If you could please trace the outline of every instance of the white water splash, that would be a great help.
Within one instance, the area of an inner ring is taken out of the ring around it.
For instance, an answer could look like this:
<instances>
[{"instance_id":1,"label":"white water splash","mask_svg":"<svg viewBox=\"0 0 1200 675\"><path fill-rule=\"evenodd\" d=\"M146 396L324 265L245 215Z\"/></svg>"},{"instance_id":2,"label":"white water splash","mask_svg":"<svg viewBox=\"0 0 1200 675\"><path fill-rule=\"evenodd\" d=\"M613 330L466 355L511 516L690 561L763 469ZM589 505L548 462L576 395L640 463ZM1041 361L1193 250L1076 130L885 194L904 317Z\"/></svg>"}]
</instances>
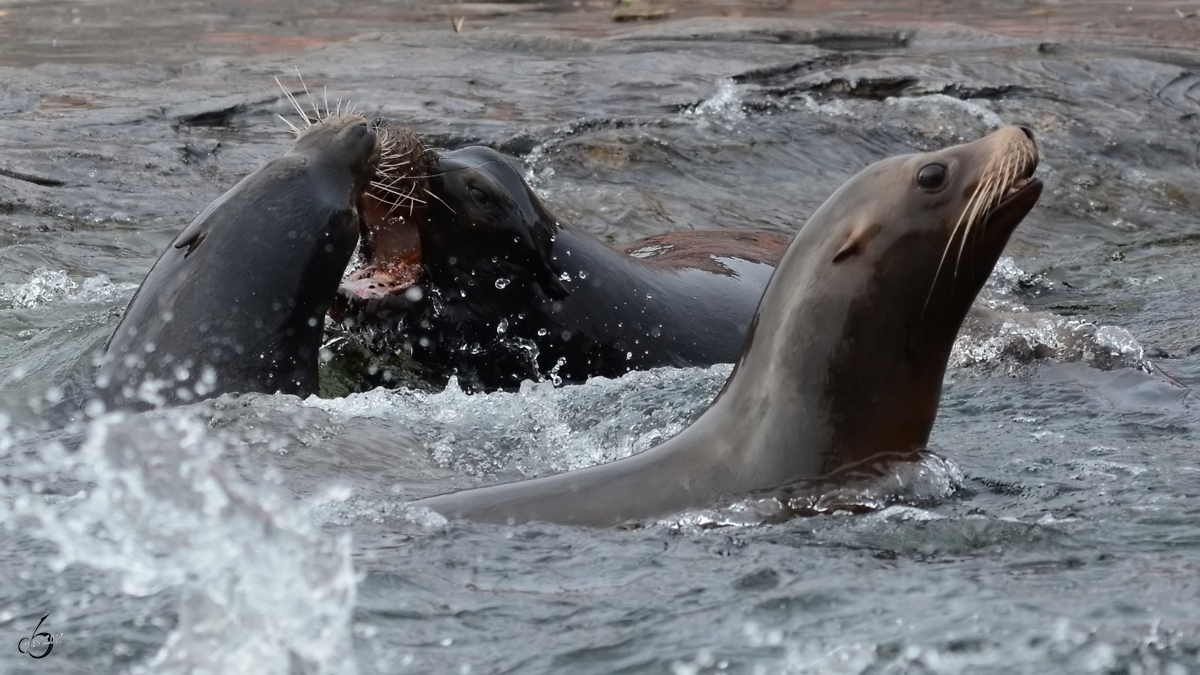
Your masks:
<instances>
[{"instance_id":1,"label":"white water splash","mask_svg":"<svg viewBox=\"0 0 1200 675\"><path fill-rule=\"evenodd\" d=\"M719 81L717 85L717 91L713 96L685 109L681 114L686 117L706 121L714 121L720 123L727 129L732 130L735 123L745 119L746 115L743 106L741 91L736 83L731 79L726 78Z\"/></svg>"},{"instance_id":2,"label":"white water splash","mask_svg":"<svg viewBox=\"0 0 1200 675\"><path fill-rule=\"evenodd\" d=\"M30 309L66 300L88 303L110 302L136 288L136 284L114 284L105 276L89 277L78 283L70 278L66 271L42 267L35 270L26 282L0 289L0 300L6 300L19 309Z\"/></svg>"},{"instance_id":3,"label":"white water splash","mask_svg":"<svg viewBox=\"0 0 1200 675\"><path fill-rule=\"evenodd\" d=\"M835 482L813 481L786 488L786 494L738 501L728 506L696 510L661 520L657 523L676 531L688 532L716 528L760 525L796 516L830 515L873 511L893 517L898 513L929 513L923 510L900 505L942 501L951 496L961 487L964 477L957 464L933 452L927 452L916 461L890 463L885 471L878 473L870 472L858 477L840 478Z\"/></svg>"},{"instance_id":4,"label":"white water splash","mask_svg":"<svg viewBox=\"0 0 1200 675\"><path fill-rule=\"evenodd\" d=\"M631 372L618 379L594 378L586 383L565 388L556 387L550 382L523 384L520 392L467 395L452 381L443 392L392 391L380 389L335 400L308 398L306 404L343 417L376 417L395 421L411 429L439 465L470 475L483 476L515 471L528 477L576 469L622 458L661 443L682 430L714 397L731 371L729 363L708 368L662 369Z\"/></svg>"},{"instance_id":5,"label":"white water splash","mask_svg":"<svg viewBox=\"0 0 1200 675\"><path fill-rule=\"evenodd\" d=\"M1042 275L1030 274L1019 268L1011 258L1003 257L996 265L954 344L949 361L950 368L1006 365L1011 371L1040 359L1054 359L1060 361L1085 361L1105 370L1119 367L1148 368L1144 347L1125 329L1116 326L1098 325L1081 318L1060 316L1044 312L1032 312L1015 297L1019 289L1050 289L1054 282Z\"/></svg>"},{"instance_id":6,"label":"white water splash","mask_svg":"<svg viewBox=\"0 0 1200 675\"><path fill-rule=\"evenodd\" d=\"M310 508L345 496L339 494L301 504L273 484L245 484L222 459L229 449L210 432L205 421L180 410L132 417L112 415L91 422L84 445L75 453L53 445L37 449L39 458L19 470L32 478L32 490L13 499L14 514L0 514L8 524L20 519L37 523L30 533L55 543L59 553L50 562L58 572L73 564L120 575L120 591L137 598L169 591L179 595L178 622L157 654L129 671L135 673L289 674L294 672L353 675L357 667L351 655L351 630L356 584L347 536L328 536L311 523ZM42 495L39 487L57 480L77 481L84 487L68 499Z\"/></svg>"},{"instance_id":7,"label":"white water splash","mask_svg":"<svg viewBox=\"0 0 1200 675\"><path fill-rule=\"evenodd\" d=\"M924 112L939 120L953 121L955 117L964 114L981 122L990 129L996 129L1005 125L1004 120L993 111L989 103L984 99L962 99L939 93L913 97L894 97L886 99L886 104L901 107L907 117L914 112Z\"/></svg>"}]
</instances>

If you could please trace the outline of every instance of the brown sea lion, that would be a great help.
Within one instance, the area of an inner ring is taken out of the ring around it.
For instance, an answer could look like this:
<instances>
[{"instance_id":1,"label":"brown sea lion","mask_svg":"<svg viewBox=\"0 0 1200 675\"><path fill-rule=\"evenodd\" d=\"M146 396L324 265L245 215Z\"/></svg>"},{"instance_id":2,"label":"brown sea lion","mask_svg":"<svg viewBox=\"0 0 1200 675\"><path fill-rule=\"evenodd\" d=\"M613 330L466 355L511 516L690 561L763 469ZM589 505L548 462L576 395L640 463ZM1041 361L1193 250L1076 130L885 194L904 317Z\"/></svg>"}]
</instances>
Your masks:
<instances>
[{"instance_id":1,"label":"brown sea lion","mask_svg":"<svg viewBox=\"0 0 1200 675\"><path fill-rule=\"evenodd\" d=\"M464 491L413 502L448 517L498 523L538 521L601 527L666 515L797 484L917 458L925 448L937 411L943 378L953 342L968 311L1014 230L1039 199L1042 183L1032 177L1039 158L1030 130L1007 126L978 141L933 152L890 158L869 166L836 191L799 231L766 289L735 370L714 402L690 427L660 446L615 462L538 479Z\"/></svg>"}]
</instances>

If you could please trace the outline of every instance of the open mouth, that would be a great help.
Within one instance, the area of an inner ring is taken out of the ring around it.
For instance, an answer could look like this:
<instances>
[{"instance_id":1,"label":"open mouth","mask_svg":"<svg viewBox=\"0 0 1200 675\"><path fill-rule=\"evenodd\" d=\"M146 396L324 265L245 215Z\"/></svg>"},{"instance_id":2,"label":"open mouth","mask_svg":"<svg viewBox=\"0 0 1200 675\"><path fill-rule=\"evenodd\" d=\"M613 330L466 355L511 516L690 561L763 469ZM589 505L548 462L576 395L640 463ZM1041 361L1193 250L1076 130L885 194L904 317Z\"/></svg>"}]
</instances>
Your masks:
<instances>
[{"instance_id":1,"label":"open mouth","mask_svg":"<svg viewBox=\"0 0 1200 675\"><path fill-rule=\"evenodd\" d=\"M1032 176L1037 166L1036 154L1024 170L1025 176L1015 179L983 220L984 231L1005 230L1011 232L1032 209L1040 197L1044 186L1041 180Z\"/></svg>"},{"instance_id":2,"label":"open mouth","mask_svg":"<svg viewBox=\"0 0 1200 675\"><path fill-rule=\"evenodd\" d=\"M359 206L363 221L360 252L366 263L345 276L341 285L335 315L368 302L402 294L421 279L422 263L419 226L428 216L426 209L427 189L426 181L433 159L429 150L415 133L405 128L376 122L376 131L381 141L382 151L375 178L360 200Z\"/></svg>"},{"instance_id":3,"label":"open mouth","mask_svg":"<svg viewBox=\"0 0 1200 675\"><path fill-rule=\"evenodd\" d=\"M985 139L993 153L989 164L984 170L974 198L993 205L985 211L979 222L983 236L989 239L999 238L1003 242L1033 207L1041 195L1043 183L1033 175L1039 164L1039 152L1031 130L1016 126L1003 128ZM972 210L969 204L963 215L967 218L963 242L972 229Z\"/></svg>"}]
</instances>

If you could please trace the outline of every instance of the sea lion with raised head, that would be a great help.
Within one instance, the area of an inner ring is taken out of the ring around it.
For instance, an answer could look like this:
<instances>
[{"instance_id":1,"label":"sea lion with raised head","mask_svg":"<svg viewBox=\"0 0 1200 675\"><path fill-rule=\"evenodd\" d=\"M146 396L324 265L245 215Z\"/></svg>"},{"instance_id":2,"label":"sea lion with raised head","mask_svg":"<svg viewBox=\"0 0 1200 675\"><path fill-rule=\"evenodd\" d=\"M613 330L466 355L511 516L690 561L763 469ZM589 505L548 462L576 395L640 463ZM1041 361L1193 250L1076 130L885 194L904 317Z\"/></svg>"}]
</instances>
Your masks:
<instances>
[{"instance_id":1,"label":"sea lion with raised head","mask_svg":"<svg viewBox=\"0 0 1200 675\"><path fill-rule=\"evenodd\" d=\"M420 364L436 372L455 373L467 390L516 389L523 380L553 377L569 383L661 366L704 366L736 360L760 294L791 237L775 232L732 229L665 234L614 248L554 216L523 179L514 161L486 147L470 147L452 151L415 151L409 171L423 177L423 203L404 203L386 226L377 225L384 213L369 218L364 235L368 264L343 283L343 312L359 326L384 325L385 349L404 348Z\"/></svg>"},{"instance_id":2,"label":"sea lion with raised head","mask_svg":"<svg viewBox=\"0 0 1200 675\"><path fill-rule=\"evenodd\" d=\"M1007 126L978 141L934 152L889 158L868 167L837 190L799 231L767 287L736 368L718 397L694 423L664 444L615 462L532 480L469 490L413 502L448 517L500 523L539 521L601 527L666 515L784 487L916 457L924 450L935 418L948 357L962 322L1012 233L1040 196L1042 184L1032 177L1039 157L1030 130Z\"/></svg>"},{"instance_id":3,"label":"sea lion with raised head","mask_svg":"<svg viewBox=\"0 0 1200 675\"><path fill-rule=\"evenodd\" d=\"M248 176L202 211L172 242L150 270L128 306L106 346L96 379L101 398L110 407L139 407L191 401L230 392L311 394L317 391L317 367L325 316L359 238L359 202L373 176L381 152L375 133L361 116L335 113L308 125L284 154Z\"/></svg>"}]
</instances>

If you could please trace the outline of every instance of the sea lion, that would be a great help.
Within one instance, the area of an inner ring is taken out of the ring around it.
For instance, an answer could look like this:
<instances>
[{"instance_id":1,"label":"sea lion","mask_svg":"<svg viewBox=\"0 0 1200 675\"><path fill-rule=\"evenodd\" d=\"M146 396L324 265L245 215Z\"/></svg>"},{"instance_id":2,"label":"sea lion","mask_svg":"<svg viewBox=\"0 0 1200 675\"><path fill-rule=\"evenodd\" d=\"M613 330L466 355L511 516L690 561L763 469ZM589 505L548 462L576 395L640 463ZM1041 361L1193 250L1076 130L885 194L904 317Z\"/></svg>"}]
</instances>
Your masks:
<instances>
[{"instance_id":1,"label":"sea lion","mask_svg":"<svg viewBox=\"0 0 1200 675\"><path fill-rule=\"evenodd\" d=\"M373 177L380 153L376 134L361 116L334 113L303 129L285 154L252 173L202 211L169 245L138 288L107 344L95 381L104 402L112 407L139 407L186 402L232 392L311 394L317 391L317 367L325 316L358 240L360 227L359 201Z\"/></svg>"},{"instance_id":2,"label":"sea lion","mask_svg":"<svg viewBox=\"0 0 1200 675\"><path fill-rule=\"evenodd\" d=\"M758 307L743 352L720 395L693 424L667 442L639 454L607 464L533 480L469 490L413 502L448 517L499 523L541 521L590 526L607 526L713 505L724 497L739 497L916 457L924 450L936 415L944 372L958 329L1012 233L1041 195L1041 181L1031 178L1039 157L1030 130L1007 126L979 140L935 152L894 157L869 166L836 191L799 231L773 276Z\"/></svg>"},{"instance_id":3,"label":"sea lion","mask_svg":"<svg viewBox=\"0 0 1200 675\"><path fill-rule=\"evenodd\" d=\"M575 383L593 376L617 377L631 370L667 366L706 366L736 359L757 302L790 237L776 232L728 229L660 235L614 248L554 216L523 179L514 161L487 147L470 147L452 151L428 151L413 162L414 172L426 174L422 204L402 204L400 217L387 227L372 225L364 235L369 243L368 265L343 283L344 310L359 326L384 324L389 338L381 349L403 348L420 364L436 372L455 373L466 390L516 389L523 380L552 378Z\"/></svg>"}]
</instances>

